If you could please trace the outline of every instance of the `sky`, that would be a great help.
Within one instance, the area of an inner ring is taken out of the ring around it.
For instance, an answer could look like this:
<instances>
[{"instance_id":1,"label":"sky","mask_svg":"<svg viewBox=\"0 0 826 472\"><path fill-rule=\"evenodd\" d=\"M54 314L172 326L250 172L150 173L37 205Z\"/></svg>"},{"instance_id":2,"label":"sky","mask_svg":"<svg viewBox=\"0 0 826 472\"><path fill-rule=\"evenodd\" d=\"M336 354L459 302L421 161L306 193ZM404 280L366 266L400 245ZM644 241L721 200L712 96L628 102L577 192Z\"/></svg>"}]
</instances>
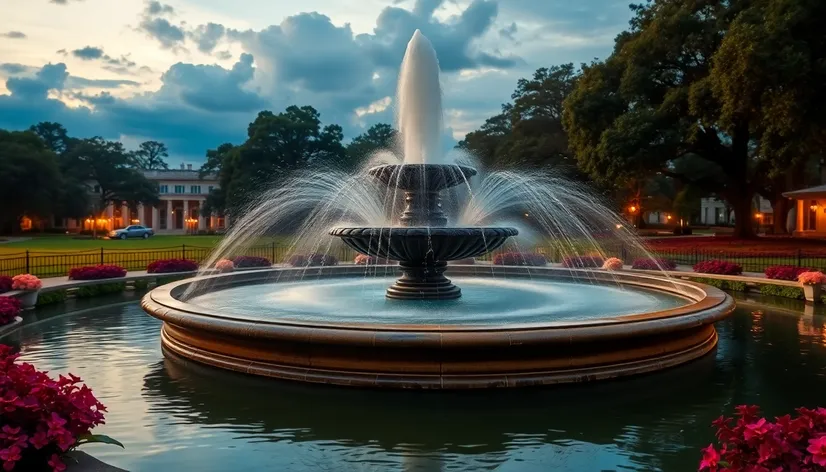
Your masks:
<instances>
[{"instance_id":1,"label":"sky","mask_svg":"<svg viewBox=\"0 0 826 472\"><path fill-rule=\"evenodd\" d=\"M203 163L206 150L225 142L239 144L245 140L247 127L261 109L279 112L290 105L311 105L320 111L322 122L340 124L348 140L378 122L393 123L396 81L406 45L417 27L432 41L440 61L447 140L460 140L509 100L519 78L530 76L537 68L572 62L578 64L609 55L616 35L627 27L631 16L627 0L167 0L0 0L0 128L19 130L41 121L61 122L72 136L118 139L129 149L150 138L168 144L170 165Z\"/></svg>"}]
</instances>

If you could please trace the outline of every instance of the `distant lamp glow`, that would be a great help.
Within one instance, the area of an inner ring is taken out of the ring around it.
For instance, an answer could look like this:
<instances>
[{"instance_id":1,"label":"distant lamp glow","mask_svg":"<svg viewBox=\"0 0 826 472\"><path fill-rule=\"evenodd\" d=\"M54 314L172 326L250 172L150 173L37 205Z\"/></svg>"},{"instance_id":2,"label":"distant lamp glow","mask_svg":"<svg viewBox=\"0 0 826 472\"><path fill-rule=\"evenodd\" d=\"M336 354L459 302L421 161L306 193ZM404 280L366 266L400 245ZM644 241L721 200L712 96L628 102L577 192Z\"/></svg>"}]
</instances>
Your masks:
<instances>
[{"instance_id":1,"label":"distant lamp glow","mask_svg":"<svg viewBox=\"0 0 826 472\"><path fill-rule=\"evenodd\" d=\"M755 216L755 218L759 219L762 218L762 214L760 213L756 213Z\"/></svg>"},{"instance_id":2,"label":"distant lamp glow","mask_svg":"<svg viewBox=\"0 0 826 472\"><path fill-rule=\"evenodd\" d=\"M130 221L134 224L136 224L140 222L140 220L138 219L133 219Z\"/></svg>"},{"instance_id":3,"label":"distant lamp glow","mask_svg":"<svg viewBox=\"0 0 826 472\"><path fill-rule=\"evenodd\" d=\"M525 213L524 215L525 217L529 217L530 216L529 213Z\"/></svg>"},{"instance_id":4,"label":"distant lamp glow","mask_svg":"<svg viewBox=\"0 0 826 472\"><path fill-rule=\"evenodd\" d=\"M818 206L819 205L814 204L816 205L811 205L810 208L812 210L817 210Z\"/></svg>"},{"instance_id":5,"label":"distant lamp glow","mask_svg":"<svg viewBox=\"0 0 826 472\"><path fill-rule=\"evenodd\" d=\"M637 209L635 205L634 207L633 204L629 209L631 213L635 213Z\"/></svg>"},{"instance_id":6,"label":"distant lamp glow","mask_svg":"<svg viewBox=\"0 0 826 472\"><path fill-rule=\"evenodd\" d=\"M624 226L621 224L616 224L616 229L620 229Z\"/></svg>"},{"instance_id":7,"label":"distant lamp glow","mask_svg":"<svg viewBox=\"0 0 826 472\"><path fill-rule=\"evenodd\" d=\"M667 215L666 217L668 221L669 219L669 222L672 218L672 217L671 215Z\"/></svg>"}]
</instances>

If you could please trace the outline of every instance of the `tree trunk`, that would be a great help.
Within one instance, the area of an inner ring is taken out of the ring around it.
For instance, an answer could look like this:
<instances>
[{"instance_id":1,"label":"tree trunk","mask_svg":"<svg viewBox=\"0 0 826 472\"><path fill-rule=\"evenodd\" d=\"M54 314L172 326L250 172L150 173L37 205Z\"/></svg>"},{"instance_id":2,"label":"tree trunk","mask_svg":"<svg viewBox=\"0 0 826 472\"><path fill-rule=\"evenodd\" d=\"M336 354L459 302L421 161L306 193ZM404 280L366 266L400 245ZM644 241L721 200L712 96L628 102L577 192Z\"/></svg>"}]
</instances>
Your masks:
<instances>
[{"instance_id":1,"label":"tree trunk","mask_svg":"<svg viewBox=\"0 0 826 472\"><path fill-rule=\"evenodd\" d=\"M787 215L791 207L790 202L787 198L780 196L775 199L773 206L773 230L774 234L786 234L786 223Z\"/></svg>"},{"instance_id":2,"label":"tree trunk","mask_svg":"<svg viewBox=\"0 0 826 472\"><path fill-rule=\"evenodd\" d=\"M753 196L751 192L743 192L735 196L734 200L731 202L734 209L735 216L734 237L741 239L751 239L757 237L754 228L754 221L752 217L752 198Z\"/></svg>"},{"instance_id":3,"label":"tree trunk","mask_svg":"<svg viewBox=\"0 0 826 472\"><path fill-rule=\"evenodd\" d=\"M755 237L754 222L752 215L752 202L754 194L754 189L752 184L749 180L748 166L749 162L749 151L748 147L749 137L748 121L742 120L736 124L732 134L731 159L727 172L731 187L730 197L735 213L734 238L750 239Z\"/></svg>"}]
</instances>

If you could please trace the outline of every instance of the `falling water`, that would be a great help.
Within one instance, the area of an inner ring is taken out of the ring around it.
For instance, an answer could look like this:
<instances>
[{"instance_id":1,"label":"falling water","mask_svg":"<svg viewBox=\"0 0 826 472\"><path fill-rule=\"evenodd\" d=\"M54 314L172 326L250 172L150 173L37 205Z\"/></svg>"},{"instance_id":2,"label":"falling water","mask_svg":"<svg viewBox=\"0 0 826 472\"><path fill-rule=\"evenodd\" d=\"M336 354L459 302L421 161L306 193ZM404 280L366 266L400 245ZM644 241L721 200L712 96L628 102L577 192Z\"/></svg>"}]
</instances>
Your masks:
<instances>
[{"instance_id":1,"label":"falling water","mask_svg":"<svg viewBox=\"0 0 826 472\"><path fill-rule=\"evenodd\" d=\"M397 122L401 137L404 160L405 164L447 164L445 155L441 150L441 136L443 125L442 96L439 65L435 50L429 40L417 29L409 42L401 67L397 92Z\"/></svg>"}]
</instances>

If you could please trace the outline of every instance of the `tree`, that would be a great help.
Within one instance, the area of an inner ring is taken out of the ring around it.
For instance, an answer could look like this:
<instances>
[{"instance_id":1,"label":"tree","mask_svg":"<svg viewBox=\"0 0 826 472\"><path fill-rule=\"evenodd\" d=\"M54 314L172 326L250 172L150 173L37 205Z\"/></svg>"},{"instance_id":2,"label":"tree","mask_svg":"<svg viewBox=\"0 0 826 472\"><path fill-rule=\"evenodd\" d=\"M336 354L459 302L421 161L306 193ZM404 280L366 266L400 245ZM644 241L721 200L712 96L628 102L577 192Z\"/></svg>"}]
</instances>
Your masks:
<instances>
[{"instance_id":1,"label":"tree","mask_svg":"<svg viewBox=\"0 0 826 472\"><path fill-rule=\"evenodd\" d=\"M651 175L658 172L692 186L700 186L723 197L734 207L736 218L735 236L752 237L752 196L763 189L773 169L786 169L798 151L777 143L812 143L814 131L797 131L795 140L789 141L790 125L777 126L768 108L784 110L796 117L789 121L799 124L812 118L812 104L798 99L813 96L804 89L817 81L815 62L824 53L812 50L824 40L814 41L816 27L803 32L794 31L808 14L810 27L824 7L816 1L769 0L758 2L715 0L699 2L692 0L656 0L645 5L632 6L636 13L629 31L618 36L612 56L584 67L582 77L565 103L564 122L572 148L582 169L595 179L611 182L630 176ZM674 161L689 154L718 169L722 180L696 179L674 167ZM789 61L782 60L788 43L813 53L804 60L800 54ZM795 39L779 46L766 43L768 30L778 37ZM773 61L783 61L783 65L772 72ZM766 32L754 32L759 22Z\"/></svg>"},{"instance_id":2,"label":"tree","mask_svg":"<svg viewBox=\"0 0 826 472\"><path fill-rule=\"evenodd\" d=\"M382 123L372 125L366 132L354 138L346 147L345 159L341 163L342 170L352 171L357 169L374 153L380 150L388 149L392 149L396 147L397 132L390 124Z\"/></svg>"},{"instance_id":3,"label":"tree","mask_svg":"<svg viewBox=\"0 0 826 472\"><path fill-rule=\"evenodd\" d=\"M39 136L45 144L47 148L56 154L60 155L65 153L70 147L72 140L68 135L67 131L61 124L53 122L42 122L31 126L28 130Z\"/></svg>"},{"instance_id":4,"label":"tree","mask_svg":"<svg viewBox=\"0 0 826 472\"><path fill-rule=\"evenodd\" d=\"M150 170L169 169L168 165L164 159L168 157L168 151L166 145L157 141L145 141L140 144L138 150L132 152L136 167L145 170Z\"/></svg>"},{"instance_id":5,"label":"tree","mask_svg":"<svg viewBox=\"0 0 826 472\"><path fill-rule=\"evenodd\" d=\"M57 156L46 145L36 133L30 131L16 132L0 130L0 229L4 232L17 232L22 216L44 216L50 215L54 202L60 201L62 182Z\"/></svg>"}]
</instances>

